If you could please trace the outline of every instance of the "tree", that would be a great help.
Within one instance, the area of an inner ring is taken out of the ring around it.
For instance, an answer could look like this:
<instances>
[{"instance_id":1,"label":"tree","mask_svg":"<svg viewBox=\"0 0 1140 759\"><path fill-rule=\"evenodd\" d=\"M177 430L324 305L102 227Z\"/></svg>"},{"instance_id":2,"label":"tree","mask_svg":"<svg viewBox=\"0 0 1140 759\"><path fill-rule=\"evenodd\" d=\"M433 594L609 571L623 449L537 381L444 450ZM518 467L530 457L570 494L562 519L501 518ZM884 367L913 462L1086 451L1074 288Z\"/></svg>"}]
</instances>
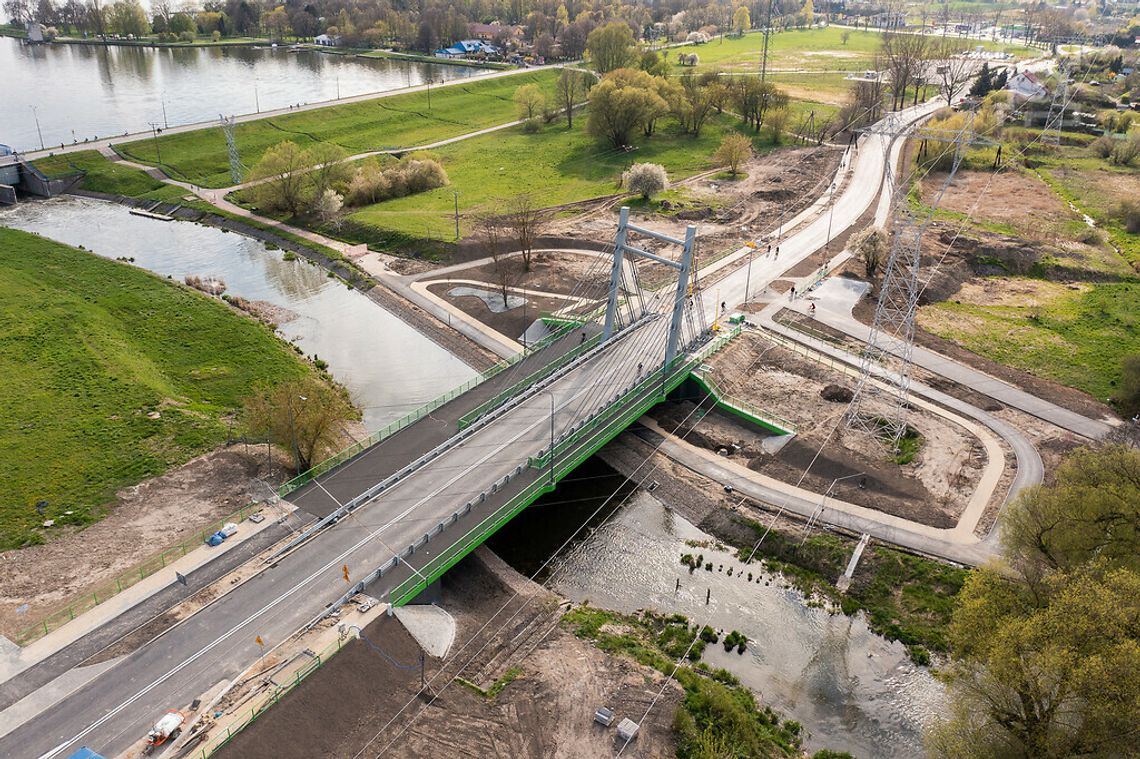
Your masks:
<instances>
[{"instance_id":1,"label":"tree","mask_svg":"<svg viewBox=\"0 0 1140 759\"><path fill-rule=\"evenodd\" d=\"M347 156L346 151L339 146L331 143L318 142L309 148L301 158L303 164L312 168L308 173L308 179L311 186L311 193L314 198L320 199L326 191L337 185L342 185L348 181L351 173L350 167L344 162Z\"/></svg>"},{"instance_id":2,"label":"tree","mask_svg":"<svg viewBox=\"0 0 1140 759\"><path fill-rule=\"evenodd\" d=\"M1140 354L1134 354L1126 357L1122 360L1121 377L1117 399L1122 414L1126 417L1134 417L1140 413Z\"/></svg>"},{"instance_id":3,"label":"tree","mask_svg":"<svg viewBox=\"0 0 1140 759\"><path fill-rule=\"evenodd\" d=\"M881 266L888 249L888 241L886 233L878 227L872 227L857 235L852 241L852 246L864 264L866 273L869 278L873 278Z\"/></svg>"},{"instance_id":4,"label":"tree","mask_svg":"<svg viewBox=\"0 0 1140 759\"><path fill-rule=\"evenodd\" d=\"M533 83L520 86L516 89L513 98L520 119L526 121L532 121L541 115L546 106L546 97L538 85Z\"/></svg>"},{"instance_id":5,"label":"tree","mask_svg":"<svg viewBox=\"0 0 1140 759\"><path fill-rule=\"evenodd\" d=\"M731 133L724 138L714 155L714 160L720 165L727 166L731 175L736 176L739 172L739 167L750 159L752 155L752 141L744 135L737 133Z\"/></svg>"},{"instance_id":6,"label":"tree","mask_svg":"<svg viewBox=\"0 0 1140 759\"><path fill-rule=\"evenodd\" d=\"M264 19L264 25L271 33L272 38L282 40L287 36L290 31L290 22L288 14L284 6L278 6L267 14Z\"/></svg>"},{"instance_id":7,"label":"tree","mask_svg":"<svg viewBox=\"0 0 1140 759\"><path fill-rule=\"evenodd\" d=\"M119 0L109 7L109 16L110 26L118 33L124 35L131 35L137 37L148 34L150 30L150 25L145 12L138 0Z\"/></svg>"},{"instance_id":8,"label":"tree","mask_svg":"<svg viewBox=\"0 0 1140 759\"><path fill-rule=\"evenodd\" d=\"M572 128L573 114L575 107L585 98L588 91L588 75L582 72L564 68L561 72L558 80L555 85L555 96L566 117L568 128Z\"/></svg>"},{"instance_id":9,"label":"tree","mask_svg":"<svg viewBox=\"0 0 1140 759\"><path fill-rule=\"evenodd\" d=\"M550 220L551 216L547 210L540 207L534 197L528 193L523 193L510 200L507 205L508 212L504 218L505 226L512 232L523 262L523 267L526 272L530 272L532 261L532 252L535 242L542 234Z\"/></svg>"},{"instance_id":10,"label":"tree","mask_svg":"<svg viewBox=\"0 0 1140 759\"><path fill-rule=\"evenodd\" d=\"M973 78L975 69L973 61L963 56L961 47L953 42L946 42L940 46L937 52L936 73L938 78L940 95L946 100L947 106L951 106L958 96Z\"/></svg>"},{"instance_id":11,"label":"tree","mask_svg":"<svg viewBox=\"0 0 1140 759\"><path fill-rule=\"evenodd\" d=\"M667 175L664 168L660 164L644 163L638 163L632 165L622 176L623 184L629 191L639 193L643 199L648 200L665 189L667 185Z\"/></svg>"},{"instance_id":12,"label":"tree","mask_svg":"<svg viewBox=\"0 0 1140 759\"><path fill-rule=\"evenodd\" d=\"M315 213L322 224L333 226L337 226L340 219L340 212L343 206L344 197L331 188L327 188L317 198L315 209Z\"/></svg>"},{"instance_id":13,"label":"tree","mask_svg":"<svg viewBox=\"0 0 1140 759\"><path fill-rule=\"evenodd\" d=\"M778 109L787 107L788 96L771 82L760 81L758 77L750 76L741 76L729 79L728 88L729 94L739 114L744 118L746 123L759 132L764 122L765 116L769 108Z\"/></svg>"},{"instance_id":14,"label":"tree","mask_svg":"<svg viewBox=\"0 0 1140 759\"><path fill-rule=\"evenodd\" d=\"M284 210L294 217L298 214L304 202L308 181L304 171L309 166L305 152L291 141L285 141L268 149L251 170L249 180L257 183L251 190L257 206L270 210Z\"/></svg>"},{"instance_id":15,"label":"tree","mask_svg":"<svg viewBox=\"0 0 1140 759\"><path fill-rule=\"evenodd\" d=\"M670 109L684 132L698 137L704 124L713 110L720 107L726 94L724 86L713 71L711 75L689 76L681 78L679 87L672 89L672 97L668 100Z\"/></svg>"},{"instance_id":16,"label":"tree","mask_svg":"<svg viewBox=\"0 0 1140 759\"><path fill-rule=\"evenodd\" d=\"M906 33L886 32L881 37L881 52L889 72L893 96L892 108L897 109L904 105L908 88L919 77L925 62L928 43L927 38L920 35Z\"/></svg>"},{"instance_id":17,"label":"tree","mask_svg":"<svg viewBox=\"0 0 1140 759\"><path fill-rule=\"evenodd\" d=\"M980 70L969 91L970 95L976 97L983 97L994 89L992 77L992 73L989 67L988 62L984 62Z\"/></svg>"},{"instance_id":18,"label":"tree","mask_svg":"<svg viewBox=\"0 0 1140 759\"><path fill-rule=\"evenodd\" d=\"M587 38L586 47L590 59L597 71L604 74L631 65L634 54L634 41L632 32L628 24L615 20L603 27L597 28L590 32Z\"/></svg>"},{"instance_id":19,"label":"tree","mask_svg":"<svg viewBox=\"0 0 1140 759\"><path fill-rule=\"evenodd\" d=\"M621 148L629 145L634 132L639 129L647 129L653 120L668 112L668 104L659 93L654 79L645 72L619 68L608 75L591 90L587 128L591 135L608 141L615 147Z\"/></svg>"},{"instance_id":20,"label":"tree","mask_svg":"<svg viewBox=\"0 0 1140 759\"><path fill-rule=\"evenodd\" d=\"M303 377L275 385L258 387L244 403L241 418L242 427L252 436L265 436L274 443L288 448L293 454L296 471L302 472L310 470L313 464L335 449L341 437L343 424L360 418L360 413L353 407L345 389L332 385L313 372Z\"/></svg>"},{"instance_id":21,"label":"tree","mask_svg":"<svg viewBox=\"0 0 1140 759\"><path fill-rule=\"evenodd\" d=\"M476 223L476 237L487 256L492 259L492 269L495 280L499 287L503 303L503 310L509 309L509 291L521 281L524 274L523 268L513 256L509 255L507 240L508 230L502 217L490 214L478 216Z\"/></svg>"},{"instance_id":22,"label":"tree","mask_svg":"<svg viewBox=\"0 0 1140 759\"><path fill-rule=\"evenodd\" d=\"M814 26L814 5L813 0L806 0L802 8L801 13L804 20L804 24L809 27Z\"/></svg>"},{"instance_id":23,"label":"tree","mask_svg":"<svg viewBox=\"0 0 1140 759\"><path fill-rule=\"evenodd\" d=\"M746 5L740 5L733 14L733 29L737 35L742 35L747 30L751 28L751 21L749 9Z\"/></svg>"},{"instance_id":24,"label":"tree","mask_svg":"<svg viewBox=\"0 0 1140 759\"><path fill-rule=\"evenodd\" d=\"M770 139L773 144L780 144L790 116L790 112L786 104L784 103L768 109L765 117L766 123L770 130Z\"/></svg>"}]
</instances>

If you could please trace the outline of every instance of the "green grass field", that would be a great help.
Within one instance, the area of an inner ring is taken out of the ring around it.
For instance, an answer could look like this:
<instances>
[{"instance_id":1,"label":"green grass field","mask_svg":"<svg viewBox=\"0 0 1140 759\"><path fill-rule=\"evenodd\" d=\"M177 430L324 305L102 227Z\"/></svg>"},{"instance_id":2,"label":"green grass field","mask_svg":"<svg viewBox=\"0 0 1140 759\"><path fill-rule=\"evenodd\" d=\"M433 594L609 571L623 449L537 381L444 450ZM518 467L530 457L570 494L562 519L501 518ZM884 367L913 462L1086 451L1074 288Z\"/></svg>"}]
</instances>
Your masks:
<instances>
[{"instance_id":1,"label":"green grass field","mask_svg":"<svg viewBox=\"0 0 1140 759\"><path fill-rule=\"evenodd\" d=\"M428 92L416 92L302 112L240 124L234 129L242 161L251 168L269 147L289 139L304 148L317 142L332 142L351 153L420 146L516 119L512 96L517 88L532 81L551 91L559 72L546 70L509 77L464 82L432 90L428 108ZM226 141L220 127L159 137L163 166L173 176L205 187L222 187L231 185ZM154 140L146 139L115 146L123 155L142 163L157 164Z\"/></svg>"},{"instance_id":2,"label":"green grass field","mask_svg":"<svg viewBox=\"0 0 1140 759\"><path fill-rule=\"evenodd\" d=\"M1140 281L1085 285L1076 291L1057 285L1059 292L1035 305L983 305L967 303L944 302L923 307L919 317L923 327L972 351L1004 364L1084 391L1101 401L1113 396L1121 370L1120 362L1123 356L1140 352Z\"/></svg>"},{"instance_id":3,"label":"green grass field","mask_svg":"<svg viewBox=\"0 0 1140 759\"><path fill-rule=\"evenodd\" d=\"M83 525L98 519L118 488L160 473L220 444L227 433L222 417L232 412L256 383L302 376L309 369L264 326L192 290L137 269L24 232L0 227L0 259L6 275L0 282L0 372L6 383L5 401L0 408L0 463L5 473L5 491L0 503L0 550L44 541L51 536L37 526L47 517L59 524ZM44 518L34 507L40 501L48 502Z\"/></svg>"},{"instance_id":4,"label":"green grass field","mask_svg":"<svg viewBox=\"0 0 1140 759\"><path fill-rule=\"evenodd\" d=\"M461 231L466 236L478 214L502 207L503 201L524 192L531 193L541 206L548 207L620 192L618 181L624 170L634 162L661 163L673 181L712 168L711 156L724 136L740 127L738 120L725 116L710 119L698 138L677 133L673 124L666 123L650 138L639 138L635 151L617 151L589 136L585 129L586 119L584 114L574 120L574 129L567 130L564 121L555 122L534 135L517 128L452 144L433 151L448 173L451 185L429 192L387 201L352 212L350 220L377 231L371 242L391 243L407 237L446 240L454 239L454 193L458 191ZM757 151L771 150L765 129L762 139L755 139ZM804 104L796 103L788 127L795 127Z\"/></svg>"},{"instance_id":5,"label":"green grass field","mask_svg":"<svg viewBox=\"0 0 1140 759\"><path fill-rule=\"evenodd\" d=\"M186 194L181 188L169 185L151 177L141 170L110 161L97 151L92 150L53 156L35 161L35 166L49 176L61 175L79 170L86 171L81 187L85 190L145 199L174 201Z\"/></svg>"}]
</instances>

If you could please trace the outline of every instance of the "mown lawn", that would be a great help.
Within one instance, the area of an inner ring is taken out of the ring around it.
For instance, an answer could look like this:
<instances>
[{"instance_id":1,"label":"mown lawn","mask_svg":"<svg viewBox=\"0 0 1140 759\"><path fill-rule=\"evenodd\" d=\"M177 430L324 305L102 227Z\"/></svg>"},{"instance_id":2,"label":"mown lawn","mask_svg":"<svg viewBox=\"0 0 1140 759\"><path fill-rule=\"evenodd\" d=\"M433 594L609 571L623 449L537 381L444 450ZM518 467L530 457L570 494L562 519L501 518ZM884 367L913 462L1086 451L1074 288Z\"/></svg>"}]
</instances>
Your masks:
<instances>
[{"instance_id":1,"label":"mown lawn","mask_svg":"<svg viewBox=\"0 0 1140 759\"><path fill-rule=\"evenodd\" d=\"M49 176L61 175L80 170L87 172L80 188L86 190L130 197L169 201L174 201L186 194L184 190L164 183L148 175L143 171L108 160L97 151L91 150L53 156L34 161L36 167Z\"/></svg>"},{"instance_id":2,"label":"mown lawn","mask_svg":"<svg viewBox=\"0 0 1140 759\"><path fill-rule=\"evenodd\" d=\"M1075 290L1067 289L1034 305L985 305L962 302L944 302L922 307L919 322L925 329L993 360L1084 391L1102 401L1114 395L1121 370L1120 362L1124 356L1140 352L1140 281L1085 284Z\"/></svg>"},{"instance_id":3,"label":"mown lawn","mask_svg":"<svg viewBox=\"0 0 1140 759\"><path fill-rule=\"evenodd\" d=\"M302 376L309 369L265 327L192 290L137 269L24 232L0 227L0 261L6 274L0 281L0 376L4 376L5 398L0 408L0 464L5 474L4 493L0 501L0 550L41 542L51 536L38 526L45 519L81 526L98 519L118 488L155 475L216 446L226 437L225 416L233 412L256 383ZM45 515L40 516L34 506L46 501Z\"/></svg>"},{"instance_id":4,"label":"mown lawn","mask_svg":"<svg viewBox=\"0 0 1140 759\"><path fill-rule=\"evenodd\" d=\"M353 212L348 219L376 232L366 241L391 245L409 237L451 241L454 237L455 192L458 196L462 235L469 234L479 214L503 208L503 202L522 193L530 193L541 207L549 207L621 192L618 181L623 171L636 162L661 163L673 181L713 168L711 156L725 135L742 127L738 121L726 115L709 119L699 137L681 134L667 118L652 137L639 137L634 151L615 150L586 133L584 112L569 131L562 120L549 125L537 134L526 134L521 127L449 145L431 152L444 164L451 185L425 193L382 202ZM772 149L766 129L759 138L748 131L760 153ZM787 128L794 128L807 105L796 102ZM823 111L826 106L812 105Z\"/></svg>"},{"instance_id":5,"label":"mown lawn","mask_svg":"<svg viewBox=\"0 0 1140 759\"><path fill-rule=\"evenodd\" d=\"M305 148L319 141L339 145L350 153L420 146L516 119L512 97L517 87L535 82L552 92L558 71L544 70L522 75L486 80L467 81L431 90L429 109L427 92L410 93L237 124L235 134L242 162L251 168L269 147L290 140ZM159 137L164 168L174 177L208 187L231 186L227 146L221 127ZM142 163L157 164L154 140L146 139L115 146L124 155Z\"/></svg>"}]
</instances>

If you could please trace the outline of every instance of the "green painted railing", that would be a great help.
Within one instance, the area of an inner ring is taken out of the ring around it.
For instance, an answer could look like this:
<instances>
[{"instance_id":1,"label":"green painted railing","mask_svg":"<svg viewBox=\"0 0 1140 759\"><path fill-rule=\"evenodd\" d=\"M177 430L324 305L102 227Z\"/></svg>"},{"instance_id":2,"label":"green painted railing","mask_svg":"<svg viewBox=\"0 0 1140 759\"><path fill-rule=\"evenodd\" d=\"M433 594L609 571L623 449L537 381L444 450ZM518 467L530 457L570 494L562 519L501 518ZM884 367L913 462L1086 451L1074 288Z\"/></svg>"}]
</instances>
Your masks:
<instances>
[{"instance_id":1,"label":"green painted railing","mask_svg":"<svg viewBox=\"0 0 1140 759\"><path fill-rule=\"evenodd\" d=\"M483 416L501 406L520 393L538 382L548 377L577 358L581 355L599 344L601 337L599 333L578 346L489 399L461 417L458 422L458 429L462 430L469 426Z\"/></svg>"},{"instance_id":2,"label":"green painted railing","mask_svg":"<svg viewBox=\"0 0 1140 759\"><path fill-rule=\"evenodd\" d=\"M649 377L627 392L611 406L612 412L595 419L593 423L564 442L574 447L573 452L556 460L554 468L555 483L571 472L664 397L668 391L680 384L690 371L740 333L738 326L705 345L699 352L672 371L663 384L659 374ZM544 494L553 490L554 486L549 477L541 476L480 522L454 543L417 570L416 574L391 590L388 598L393 606L405 605L524 509ZM620 407L640 393L645 395L640 402L622 412ZM663 392L648 392L655 388L663 388ZM549 456L542 459L549 468Z\"/></svg>"},{"instance_id":3,"label":"green painted railing","mask_svg":"<svg viewBox=\"0 0 1140 759\"><path fill-rule=\"evenodd\" d=\"M218 736L207 745L191 754L192 759L208 759L220 750L242 730L248 726L308 677L326 663L335 654L343 648L345 641L339 638L331 644L302 668L296 671L294 677L283 684L275 684L274 690L255 707L251 707L249 712L236 724L227 726L224 734Z\"/></svg>"},{"instance_id":4,"label":"green painted railing","mask_svg":"<svg viewBox=\"0 0 1140 759\"><path fill-rule=\"evenodd\" d=\"M709 376L698 370L691 372L692 379L696 382L711 396L716 400L717 405L729 412L741 417L762 427L774 433L783 435L794 434L796 430L794 424L788 420L759 408L745 401L726 392Z\"/></svg>"},{"instance_id":5,"label":"green painted railing","mask_svg":"<svg viewBox=\"0 0 1140 759\"><path fill-rule=\"evenodd\" d=\"M530 348L498 363L484 372L421 406L364 439L353 444L283 484L276 492L283 498L309 482L326 473L421 419L451 401L523 360L573 330L579 328L580 324L570 323L545 338Z\"/></svg>"}]
</instances>

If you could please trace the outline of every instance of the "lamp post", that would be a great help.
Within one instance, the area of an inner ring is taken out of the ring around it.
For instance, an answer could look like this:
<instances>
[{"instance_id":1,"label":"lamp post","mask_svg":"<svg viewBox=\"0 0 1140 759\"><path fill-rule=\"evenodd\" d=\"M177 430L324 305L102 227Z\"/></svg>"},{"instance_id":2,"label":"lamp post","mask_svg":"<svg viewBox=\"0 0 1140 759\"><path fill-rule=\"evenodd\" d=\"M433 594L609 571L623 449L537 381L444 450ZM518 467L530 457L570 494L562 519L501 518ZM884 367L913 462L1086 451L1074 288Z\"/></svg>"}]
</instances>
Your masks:
<instances>
[{"instance_id":1,"label":"lamp post","mask_svg":"<svg viewBox=\"0 0 1140 759\"><path fill-rule=\"evenodd\" d=\"M550 484L551 488L555 488L555 412L555 397L552 391L549 390L545 392L549 395L551 403L550 414L550 455L549 470Z\"/></svg>"},{"instance_id":2,"label":"lamp post","mask_svg":"<svg viewBox=\"0 0 1140 759\"><path fill-rule=\"evenodd\" d=\"M148 122L152 130L152 136L154 141L156 152L156 159L157 165L161 166L162 162L161 159L160 144L157 138L158 126L156 122Z\"/></svg>"},{"instance_id":3,"label":"lamp post","mask_svg":"<svg viewBox=\"0 0 1140 759\"><path fill-rule=\"evenodd\" d=\"M827 235L827 240L825 244L825 254L830 252L829 251L832 229L832 224L834 212L834 192L836 188L837 182L833 182L831 185L829 197L829 205L830 205L828 226Z\"/></svg>"},{"instance_id":4,"label":"lamp post","mask_svg":"<svg viewBox=\"0 0 1140 759\"><path fill-rule=\"evenodd\" d=\"M455 239L458 243L460 236L458 201L458 197L459 191L454 189L454 209L455 231Z\"/></svg>"},{"instance_id":5,"label":"lamp post","mask_svg":"<svg viewBox=\"0 0 1140 759\"><path fill-rule=\"evenodd\" d=\"M169 128L167 113L165 107L165 89L160 95L160 101L162 109L163 119L164 128Z\"/></svg>"},{"instance_id":6,"label":"lamp post","mask_svg":"<svg viewBox=\"0 0 1140 759\"><path fill-rule=\"evenodd\" d=\"M749 298L751 274L752 263L755 251L755 241L749 241L749 254L746 278L746 282L744 298L744 305L746 308ZM746 236L749 232L749 227L745 226L742 229Z\"/></svg>"},{"instance_id":7,"label":"lamp post","mask_svg":"<svg viewBox=\"0 0 1140 759\"><path fill-rule=\"evenodd\" d=\"M41 151L45 149L44 138L43 140L42 132L38 118L38 113L36 108L34 105L30 105L34 118L41 147Z\"/></svg>"}]
</instances>

